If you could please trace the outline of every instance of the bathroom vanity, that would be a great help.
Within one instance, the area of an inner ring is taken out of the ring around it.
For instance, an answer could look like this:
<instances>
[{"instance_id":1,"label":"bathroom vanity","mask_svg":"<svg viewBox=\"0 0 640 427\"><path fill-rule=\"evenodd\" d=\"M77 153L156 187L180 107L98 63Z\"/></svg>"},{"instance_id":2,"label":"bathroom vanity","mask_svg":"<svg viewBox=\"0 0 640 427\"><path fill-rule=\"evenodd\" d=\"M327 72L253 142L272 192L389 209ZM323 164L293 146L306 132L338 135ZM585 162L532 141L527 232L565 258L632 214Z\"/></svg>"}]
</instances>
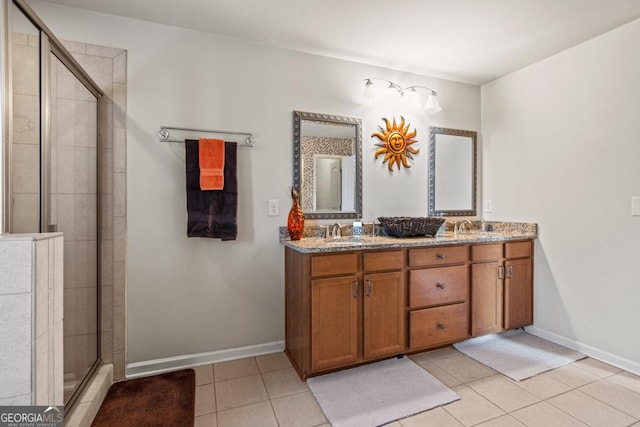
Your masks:
<instances>
[{"instance_id":1,"label":"bathroom vanity","mask_svg":"<svg viewBox=\"0 0 640 427\"><path fill-rule=\"evenodd\" d=\"M428 350L472 337L530 325L533 321L533 241L536 237L536 224L520 224L501 228L491 233L447 234L436 237L410 238L370 237L343 241L308 237L298 241L284 240L285 258L286 353L302 379L322 373L397 355Z\"/></svg>"}]
</instances>

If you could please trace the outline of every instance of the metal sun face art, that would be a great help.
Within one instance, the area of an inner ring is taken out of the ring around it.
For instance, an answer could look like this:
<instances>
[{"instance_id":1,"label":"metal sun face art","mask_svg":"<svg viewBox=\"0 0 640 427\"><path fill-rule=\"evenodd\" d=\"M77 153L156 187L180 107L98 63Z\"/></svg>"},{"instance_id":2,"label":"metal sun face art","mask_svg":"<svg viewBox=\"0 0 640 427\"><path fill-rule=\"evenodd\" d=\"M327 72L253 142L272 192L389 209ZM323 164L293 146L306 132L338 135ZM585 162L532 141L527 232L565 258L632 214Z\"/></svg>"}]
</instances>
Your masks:
<instances>
[{"instance_id":1,"label":"metal sun face art","mask_svg":"<svg viewBox=\"0 0 640 427\"><path fill-rule=\"evenodd\" d=\"M401 116L400 124L396 124L395 116L392 123L386 118L381 119L386 123L386 131L383 127L378 126L379 131L372 133L371 137L377 137L381 142L374 145L381 147L375 153L376 160L382 154L384 154L383 163L388 162L388 167L389 171L393 171L394 164L397 164L399 171L402 165L407 168L412 167L408 163L407 159L414 160L413 155L418 153L420 150L410 146L418 141L414 139L418 131L414 129L413 132L407 133L411 124L405 125L405 119Z\"/></svg>"}]
</instances>

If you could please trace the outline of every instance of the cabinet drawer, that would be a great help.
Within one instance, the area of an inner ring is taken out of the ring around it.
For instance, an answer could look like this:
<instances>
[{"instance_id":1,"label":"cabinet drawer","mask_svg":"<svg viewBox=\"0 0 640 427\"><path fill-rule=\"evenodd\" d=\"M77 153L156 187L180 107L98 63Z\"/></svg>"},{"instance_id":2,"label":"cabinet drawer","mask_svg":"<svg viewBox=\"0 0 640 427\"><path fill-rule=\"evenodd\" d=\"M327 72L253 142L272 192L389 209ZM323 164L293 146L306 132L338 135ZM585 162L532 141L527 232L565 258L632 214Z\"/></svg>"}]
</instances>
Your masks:
<instances>
[{"instance_id":1,"label":"cabinet drawer","mask_svg":"<svg viewBox=\"0 0 640 427\"><path fill-rule=\"evenodd\" d=\"M462 246L437 247L431 248L409 249L409 266L434 266L467 262L469 257L468 250L468 246L460 245Z\"/></svg>"},{"instance_id":2,"label":"cabinet drawer","mask_svg":"<svg viewBox=\"0 0 640 427\"><path fill-rule=\"evenodd\" d=\"M505 258L518 258L529 257L533 255L533 248L532 241L524 241L522 242L510 242L505 244Z\"/></svg>"},{"instance_id":3,"label":"cabinet drawer","mask_svg":"<svg viewBox=\"0 0 640 427\"><path fill-rule=\"evenodd\" d=\"M473 262L498 260L502 258L503 254L503 243L495 243L491 244L475 245L471 246L471 259Z\"/></svg>"},{"instance_id":4,"label":"cabinet drawer","mask_svg":"<svg viewBox=\"0 0 640 427\"><path fill-rule=\"evenodd\" d=\"M347 253L345 254L317 255L312 257L311 264L311 274L313 277L345 274L352 274L358 272L358 257L359 253Z\"/></svg>"},{"instance_id":5,"label":"cabinet drawer","mask_svg":"<svg viewBox=\"0 0 640 427\"><path fill-rule=\"evenodd\" d=\"M412 308L447 304L467 301L469 289L469 274L467 265L459 265L461 266L442 267L425 269L411 270L409 274L409 306Z\"/></svg>"},{"instance_id":6,"label":"cabinet drawer","mask_svg":"<svg viewBox=\"0 0 640 427\"><path fill-rule=\"evenodd\" d=\"M410 311L410 348L415 349L434 346L440 344L464 339L468 337L468 303L462 303L446 306L420 310Z\"/></svg>"},{"instance_id":7,"label":"cabinet drawer","mask_svg":"<svg viewBox=\"0 0 640 427\"><path fill-rule=\"evenodd\" d=\"M377 271L398 269L402 269L404 266L404 254L402 250L395 250L391 251L371 252L364 252L364 271Z\"/></svg>"}]
</instances>

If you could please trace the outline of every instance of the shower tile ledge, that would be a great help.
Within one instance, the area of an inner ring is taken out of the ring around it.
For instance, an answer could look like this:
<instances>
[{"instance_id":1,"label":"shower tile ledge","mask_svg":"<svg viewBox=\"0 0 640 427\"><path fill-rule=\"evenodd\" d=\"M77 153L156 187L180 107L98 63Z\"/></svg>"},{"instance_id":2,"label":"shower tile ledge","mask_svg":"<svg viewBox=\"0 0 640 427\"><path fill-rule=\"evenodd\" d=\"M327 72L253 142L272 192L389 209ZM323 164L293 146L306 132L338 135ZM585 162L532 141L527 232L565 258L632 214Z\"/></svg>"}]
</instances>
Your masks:
<instances>
[{"instance_id":1,"label":"shower tile ledge","mask_svg":"<svg viewBox=\"0 0 640 427\"><path fill-rule=\"evenodd\" d=\"M90 381L90 382L82 393L69 413L65 414L64 423L65 427L85 427L91 425L100 408L109 389L113 383L113 375L114 369L113 364L104 364L97 369Z\"/></svg>"}]
</instances>

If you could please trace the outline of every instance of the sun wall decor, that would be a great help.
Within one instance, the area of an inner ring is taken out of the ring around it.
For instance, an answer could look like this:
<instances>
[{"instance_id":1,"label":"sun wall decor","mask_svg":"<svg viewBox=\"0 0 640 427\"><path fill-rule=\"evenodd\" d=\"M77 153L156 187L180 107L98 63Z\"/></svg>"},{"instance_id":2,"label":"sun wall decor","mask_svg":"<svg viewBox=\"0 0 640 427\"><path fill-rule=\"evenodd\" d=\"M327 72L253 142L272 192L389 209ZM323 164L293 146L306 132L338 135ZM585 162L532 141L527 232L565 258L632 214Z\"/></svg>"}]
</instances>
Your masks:
<instances>
[{"instance_id":1,"label":"sun wall decor","mask_svg":"<svg viewBox=\"0 0 640 427\"><path fill-rule=\"evenodd\" d=\"M414 159L413 155L418 153L420 150L410 146L418 141L413 138L417 135L417 130L407 133L411 124L405 125L405 119L401 115L401 122L397 124L394 116L392 124L386 117L382 119L386 125L386 131L383 127L378 126L379 131L372 133L371 137L377 137L381 142L374 144L380 147L375 153L375 160L384 153L383 164L388 161L388 167L389 171L393 171L394 164L397 164L399 171L402 165L407 168L412 167L408 163L407 159Z\"/></svg>"}]
</instances>

